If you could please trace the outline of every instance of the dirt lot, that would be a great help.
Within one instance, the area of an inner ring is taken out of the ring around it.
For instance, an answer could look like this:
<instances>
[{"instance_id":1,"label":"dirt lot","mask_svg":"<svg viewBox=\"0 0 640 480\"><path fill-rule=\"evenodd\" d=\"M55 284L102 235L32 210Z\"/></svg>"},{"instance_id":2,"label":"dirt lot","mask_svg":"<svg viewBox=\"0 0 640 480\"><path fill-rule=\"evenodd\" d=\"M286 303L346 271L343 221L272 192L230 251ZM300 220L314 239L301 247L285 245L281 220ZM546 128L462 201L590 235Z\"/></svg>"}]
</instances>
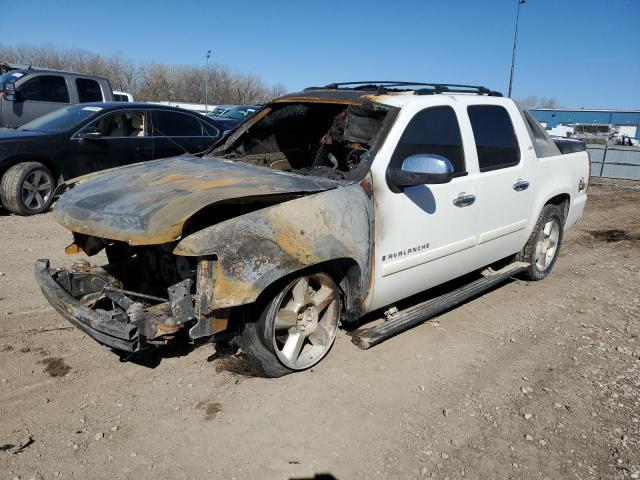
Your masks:
<instances>
[{"instance_id":1,"label":"dirt lot","mask_svg":"<svg viewBox=\"0 0 640 480\"><path fill-rule=\"evenodd\" d=\"M225 370L220 360L212 360L213 347L209 344L192 351L172 352L147 366L119 361L117 356L73 328L52 311L40 293L30 271L36 258L48 257L59 264L73 261L62 252L70 237L49 215L21 218L0 213L0 445L18 443L32 434L33 442L17 454L0 447L0 475L4 478L189 478L451 478L640 478L640 183L603 181L594 184L585 217L567 236L554 273L545 281L534 283L514 281L368 351L359 351L342 331L329 357L310 371L278 379L248 378Z\"/></svg>"}]
</instances>

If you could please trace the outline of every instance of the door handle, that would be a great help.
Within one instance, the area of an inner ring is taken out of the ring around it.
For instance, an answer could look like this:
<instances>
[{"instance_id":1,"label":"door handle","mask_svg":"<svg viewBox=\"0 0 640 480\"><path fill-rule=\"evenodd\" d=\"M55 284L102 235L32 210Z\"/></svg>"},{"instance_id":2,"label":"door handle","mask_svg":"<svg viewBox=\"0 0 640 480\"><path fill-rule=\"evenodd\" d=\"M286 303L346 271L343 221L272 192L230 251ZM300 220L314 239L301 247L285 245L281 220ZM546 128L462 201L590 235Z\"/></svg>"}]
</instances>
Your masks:
<instances>
[{"instance_id":1,"label":"door handle","mask_svg":"<svg viewBox=\"0 0 640 480\"><path fill-rule=\"evenodd\" d=\"M516 191L522 191L526 190L529 186L529 182L525 180L520 179L516 181L517 182L513 185L513 189Z\"/></svg>"},{"instance_id":2,"label":"door handle","mask_svg":"<svg viewBox=\"0 0 640 480\"><path fill-rule=\"evenodd\" d=\"M466 194L463 192L464 193L460 193L458 197L457 197L453 200L453 204L458 207L466 207L471 205L475 202L476 196L471 194Z\"/></svg>"}]
</instances>

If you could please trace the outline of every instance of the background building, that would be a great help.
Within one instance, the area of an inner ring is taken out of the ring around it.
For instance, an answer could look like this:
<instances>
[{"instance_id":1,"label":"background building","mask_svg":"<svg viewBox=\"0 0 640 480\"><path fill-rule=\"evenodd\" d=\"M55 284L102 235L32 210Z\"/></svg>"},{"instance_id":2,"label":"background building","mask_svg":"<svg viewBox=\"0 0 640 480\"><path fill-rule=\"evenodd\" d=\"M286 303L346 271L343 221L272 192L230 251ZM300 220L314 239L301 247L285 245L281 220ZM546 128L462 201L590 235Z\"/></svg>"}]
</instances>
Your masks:
<instances>
[{"instance_id":1,"label":"background building","mask_svg":"<svg viewBox=\"0 0 640 480\"><path fill-rule=\"evenodd\" d=\"M634 139L633 144L640 143L640 110L624 110L578 109L531 109L531 113L552 135L567 136L583 139L588 143L606 143L607 139L612 143L621 144L623 136Z\"/></svg>"}]
</instances>

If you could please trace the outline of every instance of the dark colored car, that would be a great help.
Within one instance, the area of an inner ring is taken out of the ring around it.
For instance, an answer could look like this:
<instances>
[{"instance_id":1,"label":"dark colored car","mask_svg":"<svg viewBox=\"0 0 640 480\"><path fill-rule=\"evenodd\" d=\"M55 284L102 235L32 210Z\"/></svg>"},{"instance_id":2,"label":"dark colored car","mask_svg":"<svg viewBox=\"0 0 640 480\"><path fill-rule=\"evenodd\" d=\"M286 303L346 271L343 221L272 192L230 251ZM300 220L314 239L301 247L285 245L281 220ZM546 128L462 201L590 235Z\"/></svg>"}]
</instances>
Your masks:
<instances>
[{"instance_id":1,"label":"dark colored car","mask_svg":"<svg viewBox=\"0 0 640 480\"><path fill-rule=\"evenodd\" d=\"M233 108L240 106L241 105L232 105L227 104L223 105L218 105L213 108L207 115L213 117L217 117L221 115L227 111Z\"/></svg>"},{"instance_id":2,"label":"dark colored car","mask_svg":"<svg viewBox=\"0 0 640 480\"><path fill-rule=\"evenodd\" d=\"M214 120L179 108L141 103L106 102L71 105L45 115L14 130L0 128L0 200L3 206L16 214L25 215L40 213L48 209L52 201L57 184L61 181L96 171L144 161L168 157L186 153L194 154L205 151L222 137L225 128Z\"/></svg>"},{"instance_id":3,"label":"dark colored car","mask_svg":"<svg viewBox=\"0 0 640 480\"><path fill-rule=\"evenodd\" d=\"M231 108L216 116L212 111L208 116L224 126L225 133L236 128L239 125L245 120L249 118L262 107L259 105L247 105L245 106L239 106Z\"/></svg>"}]
</instances>

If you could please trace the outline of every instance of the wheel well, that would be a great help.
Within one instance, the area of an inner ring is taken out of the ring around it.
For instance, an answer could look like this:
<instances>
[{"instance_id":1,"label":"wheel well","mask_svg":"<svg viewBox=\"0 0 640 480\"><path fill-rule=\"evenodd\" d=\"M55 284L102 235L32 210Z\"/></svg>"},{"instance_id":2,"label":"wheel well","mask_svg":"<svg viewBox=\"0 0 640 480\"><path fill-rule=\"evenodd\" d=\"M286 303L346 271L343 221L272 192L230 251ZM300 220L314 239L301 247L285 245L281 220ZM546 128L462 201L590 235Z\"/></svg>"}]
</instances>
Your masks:
<instances>
[{"instance_id":1,"label":"wheel well","mask_svg":"<svg viewBox=\"0 0 640 480\"><path fill-rule=\"evenodd\" d=\"M53 166L49 160L45 158L39 158L30 156L28 157L16 157L8 159L2 163L2 167L0 169L0 180L5 173L9 168L21 163L32 162L37 162L41 163L47 167L52 173L54 180L58 183L60 179L60 174L57 169Z\"/></svg>"},{"instance_id":2,"label":"wheel well","mask_svg":"<svg viewBox=\"0 0 640 480\"><path fill-rule=\"evenodd\" d=\"M273 282L264 289L253 304L259 308L263 308L279 291L282 288L298 276L315 272L321 271L329 274L338 285L342 294L343 306L343 320L350 321L357 319L360 313L362 296L361 271L359 264L353 258L338 258L313 265L294 271L284 276Z\"/></svg>"},{"instance_id":3,"label":"wheel well","mask_svg":"<svg viewBox=\"0 0 640 480\"><path fill-rule=\"evenodd\" d=\"M559 194L549 199L544 205L552 204L562 208L563 212L563 220L566 220L569 208L570 202L570 195L565 193Z\"/></svg>"}]
</instances>

